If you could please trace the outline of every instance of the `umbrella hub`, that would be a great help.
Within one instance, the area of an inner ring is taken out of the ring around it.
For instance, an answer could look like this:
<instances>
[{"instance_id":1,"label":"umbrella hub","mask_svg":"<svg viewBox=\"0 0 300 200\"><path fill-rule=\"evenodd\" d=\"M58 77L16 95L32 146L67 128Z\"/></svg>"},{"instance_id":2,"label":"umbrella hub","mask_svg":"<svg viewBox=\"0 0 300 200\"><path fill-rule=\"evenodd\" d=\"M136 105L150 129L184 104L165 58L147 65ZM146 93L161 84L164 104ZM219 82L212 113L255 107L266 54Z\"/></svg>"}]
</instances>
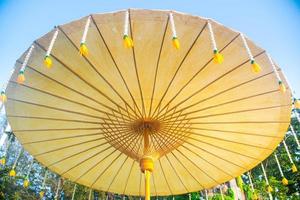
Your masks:
<instances>
[{"instance_id":1,"label":"umbrella hub","mask_svg":"<svg viewBox=\"0 0 300 200\"><path fill-rule=\"evenodd\" d=\"M157 120L153 119L140 119L134 122L133 121L132 128L133 132L135 132L137 134L144 134L146 132L150 135L156 133L154 132L158 132L161 128L162 124Z\"/></svg>"}]
</instances>

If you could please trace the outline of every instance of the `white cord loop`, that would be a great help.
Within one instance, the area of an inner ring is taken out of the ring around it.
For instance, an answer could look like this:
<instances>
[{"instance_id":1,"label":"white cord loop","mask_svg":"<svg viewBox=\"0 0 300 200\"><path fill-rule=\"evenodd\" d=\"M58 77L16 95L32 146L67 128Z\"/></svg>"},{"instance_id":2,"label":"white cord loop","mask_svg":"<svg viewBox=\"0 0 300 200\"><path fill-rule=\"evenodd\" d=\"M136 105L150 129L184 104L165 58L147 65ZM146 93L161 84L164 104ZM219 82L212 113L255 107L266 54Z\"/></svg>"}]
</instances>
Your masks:
<instances>
[{"instance_id":1,"label":"white cord loop","mask_svg":"<svg viewBox=\"0 0 300 200\"><path fill-rule=\"evenodd\" d=\"M46 56L50 56L52 50L55 42L57 38L58 34L58 30L56 27L56 29L51 40L46 53Z\"/></svg>"},{"instance_id":2,"label":"white cord loop","mask_svg":"<svg viewBox=\"0 0 300 200\"><path fill-rule=\"evenodd\" d=\"M124 27L124 34L122 35L127 36L129 35L129 11L127 11L125 12Z\"/></svg>"},{"instance_id":3,"label":"white cord loop","mask_svg":"<svg viewBox=\"0 0 300 200\"><path fill-rule=\"evenodd\" d=\"M241 33L240 32L241 38L242 40L245 48L249 57L249 58L251 61L252 63L254 60L254 58L249 47L245 38L243 34Z\"/></svg>"},{"instance_id":4,"label":"white cord loop","mask_svg":"<svg viewBox=\"0 0 300 200\"><path fill-rule=\"evenodd\" d=\"M85 26L85 27L81 41L81 44L84 44L86 41L86 39L89 28L91 20L91 16L88 16Z\"/></svg>"},{"instance_id":5,"label":"white cord loop","mask_svg":"<svg viewBox=\"0 0 300 200\"><path fill-rule=\"evenodd\" d=\"M25 57L24 61L20 69L20 72L24 72L29 60L31 55L34 48L34 44L33 46L32 44L28 52Z\"/></svg>"},{"instance_id":6,"label":"white cord loop","mask_svg":"<svg viewBox=\"0 0 300 200\"><path fill-rule=\"evenodd\" d=\"M208 25L207 23L210 35L210 38L213 50L215 52L218 50L217 47L215 39L214 34L211 23L208 21Z\"/></svg>"},{"instance_id":7,"label":"white cord loop","mask_svg":"<svg viewBox=\"0 0 300 200\"><path fill-rule=\"evenodd\" d=\"M171 27L172 35L173 38L177 38L176 27L175 29L175 24L174 20L173 15L172 13L169 13L169 18Z\"/></svg>"},{"instance_id":8,"label":"white cord loop","mask_svg":"<svg viewBox=\"0 0 300 200\"><path fill-rule=\"evenodd\" d=\"M284 175L282 171L282 168L281 167L277 156L275 152L274 155L276 162L278 166L279 172L280 170L281 177L284 177Z\"/></svg>"}]
</instances>

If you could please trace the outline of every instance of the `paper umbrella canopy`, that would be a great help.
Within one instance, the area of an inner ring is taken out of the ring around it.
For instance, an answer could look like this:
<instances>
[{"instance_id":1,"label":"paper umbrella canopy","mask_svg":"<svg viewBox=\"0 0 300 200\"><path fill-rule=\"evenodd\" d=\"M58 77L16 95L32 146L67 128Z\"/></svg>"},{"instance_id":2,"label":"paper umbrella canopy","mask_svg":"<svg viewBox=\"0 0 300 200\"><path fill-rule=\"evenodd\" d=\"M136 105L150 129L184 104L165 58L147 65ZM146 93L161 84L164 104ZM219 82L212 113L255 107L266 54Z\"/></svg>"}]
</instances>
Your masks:
<instances>
[{"instance_id":1,"label":"paper umbrella canopy","mask_svg":"<svg viewBox=\"0 0 300 200\"><path fill-rule=\"evenodd\" d=\"M290 123L291 103L291 94L281 70L266 52L242 34L212 20L171 11L130 9L111 13L95 14L57 27L42 37L33 42L32 46L17 60L14 71L5 91L7 96L6 111L12 130L27 151L36 159L50 170L66 178L94 189L129 195L146 196L174 195L209 188L229 180L252 168L270 155L282 139Z\"/></svg>"}]
</instances>

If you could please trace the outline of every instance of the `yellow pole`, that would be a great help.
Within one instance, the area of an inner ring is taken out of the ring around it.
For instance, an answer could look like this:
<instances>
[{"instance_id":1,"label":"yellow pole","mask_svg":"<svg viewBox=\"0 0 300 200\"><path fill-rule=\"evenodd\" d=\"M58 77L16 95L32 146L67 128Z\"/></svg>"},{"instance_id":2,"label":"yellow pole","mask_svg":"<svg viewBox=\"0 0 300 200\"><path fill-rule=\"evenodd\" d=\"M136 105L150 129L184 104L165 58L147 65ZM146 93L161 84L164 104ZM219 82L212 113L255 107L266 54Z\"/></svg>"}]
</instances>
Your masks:
<instances>
[{"instance_id":1,"label":"yellow pole","mask_svg":"<svg viewBox=\"0 0 300 200\"><path fill-rule=\"evenodd\" d=\"M145 170L144 174L145 172L145 200L150 200L150 180L151 172L147 170Z\"/></svg>"}]
</instances>

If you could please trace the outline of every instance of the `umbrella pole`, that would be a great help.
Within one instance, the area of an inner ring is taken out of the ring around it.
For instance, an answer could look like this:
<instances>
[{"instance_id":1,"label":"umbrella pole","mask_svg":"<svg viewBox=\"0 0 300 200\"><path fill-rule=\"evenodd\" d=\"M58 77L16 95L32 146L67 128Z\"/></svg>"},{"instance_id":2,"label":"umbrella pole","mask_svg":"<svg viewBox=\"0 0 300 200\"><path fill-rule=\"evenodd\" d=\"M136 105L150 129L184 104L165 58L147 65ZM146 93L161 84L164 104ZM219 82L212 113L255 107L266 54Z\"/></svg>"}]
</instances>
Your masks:
<instances>
[{"instance_id":1,"label":"umbrella pole","mask_svg":"<svg viewBox=\"0 0 300 200\"><path fill-rule=\"evenodd\" d=\"M150 148L149 131L146 129L145 128L144 135L144 155L142 159L140 161L140 166L141 170L145 175L145 200L150 200L150 177L154 167L152 158L150 157L152 156L148 156Z\"/></svg>"}]
</instances>

